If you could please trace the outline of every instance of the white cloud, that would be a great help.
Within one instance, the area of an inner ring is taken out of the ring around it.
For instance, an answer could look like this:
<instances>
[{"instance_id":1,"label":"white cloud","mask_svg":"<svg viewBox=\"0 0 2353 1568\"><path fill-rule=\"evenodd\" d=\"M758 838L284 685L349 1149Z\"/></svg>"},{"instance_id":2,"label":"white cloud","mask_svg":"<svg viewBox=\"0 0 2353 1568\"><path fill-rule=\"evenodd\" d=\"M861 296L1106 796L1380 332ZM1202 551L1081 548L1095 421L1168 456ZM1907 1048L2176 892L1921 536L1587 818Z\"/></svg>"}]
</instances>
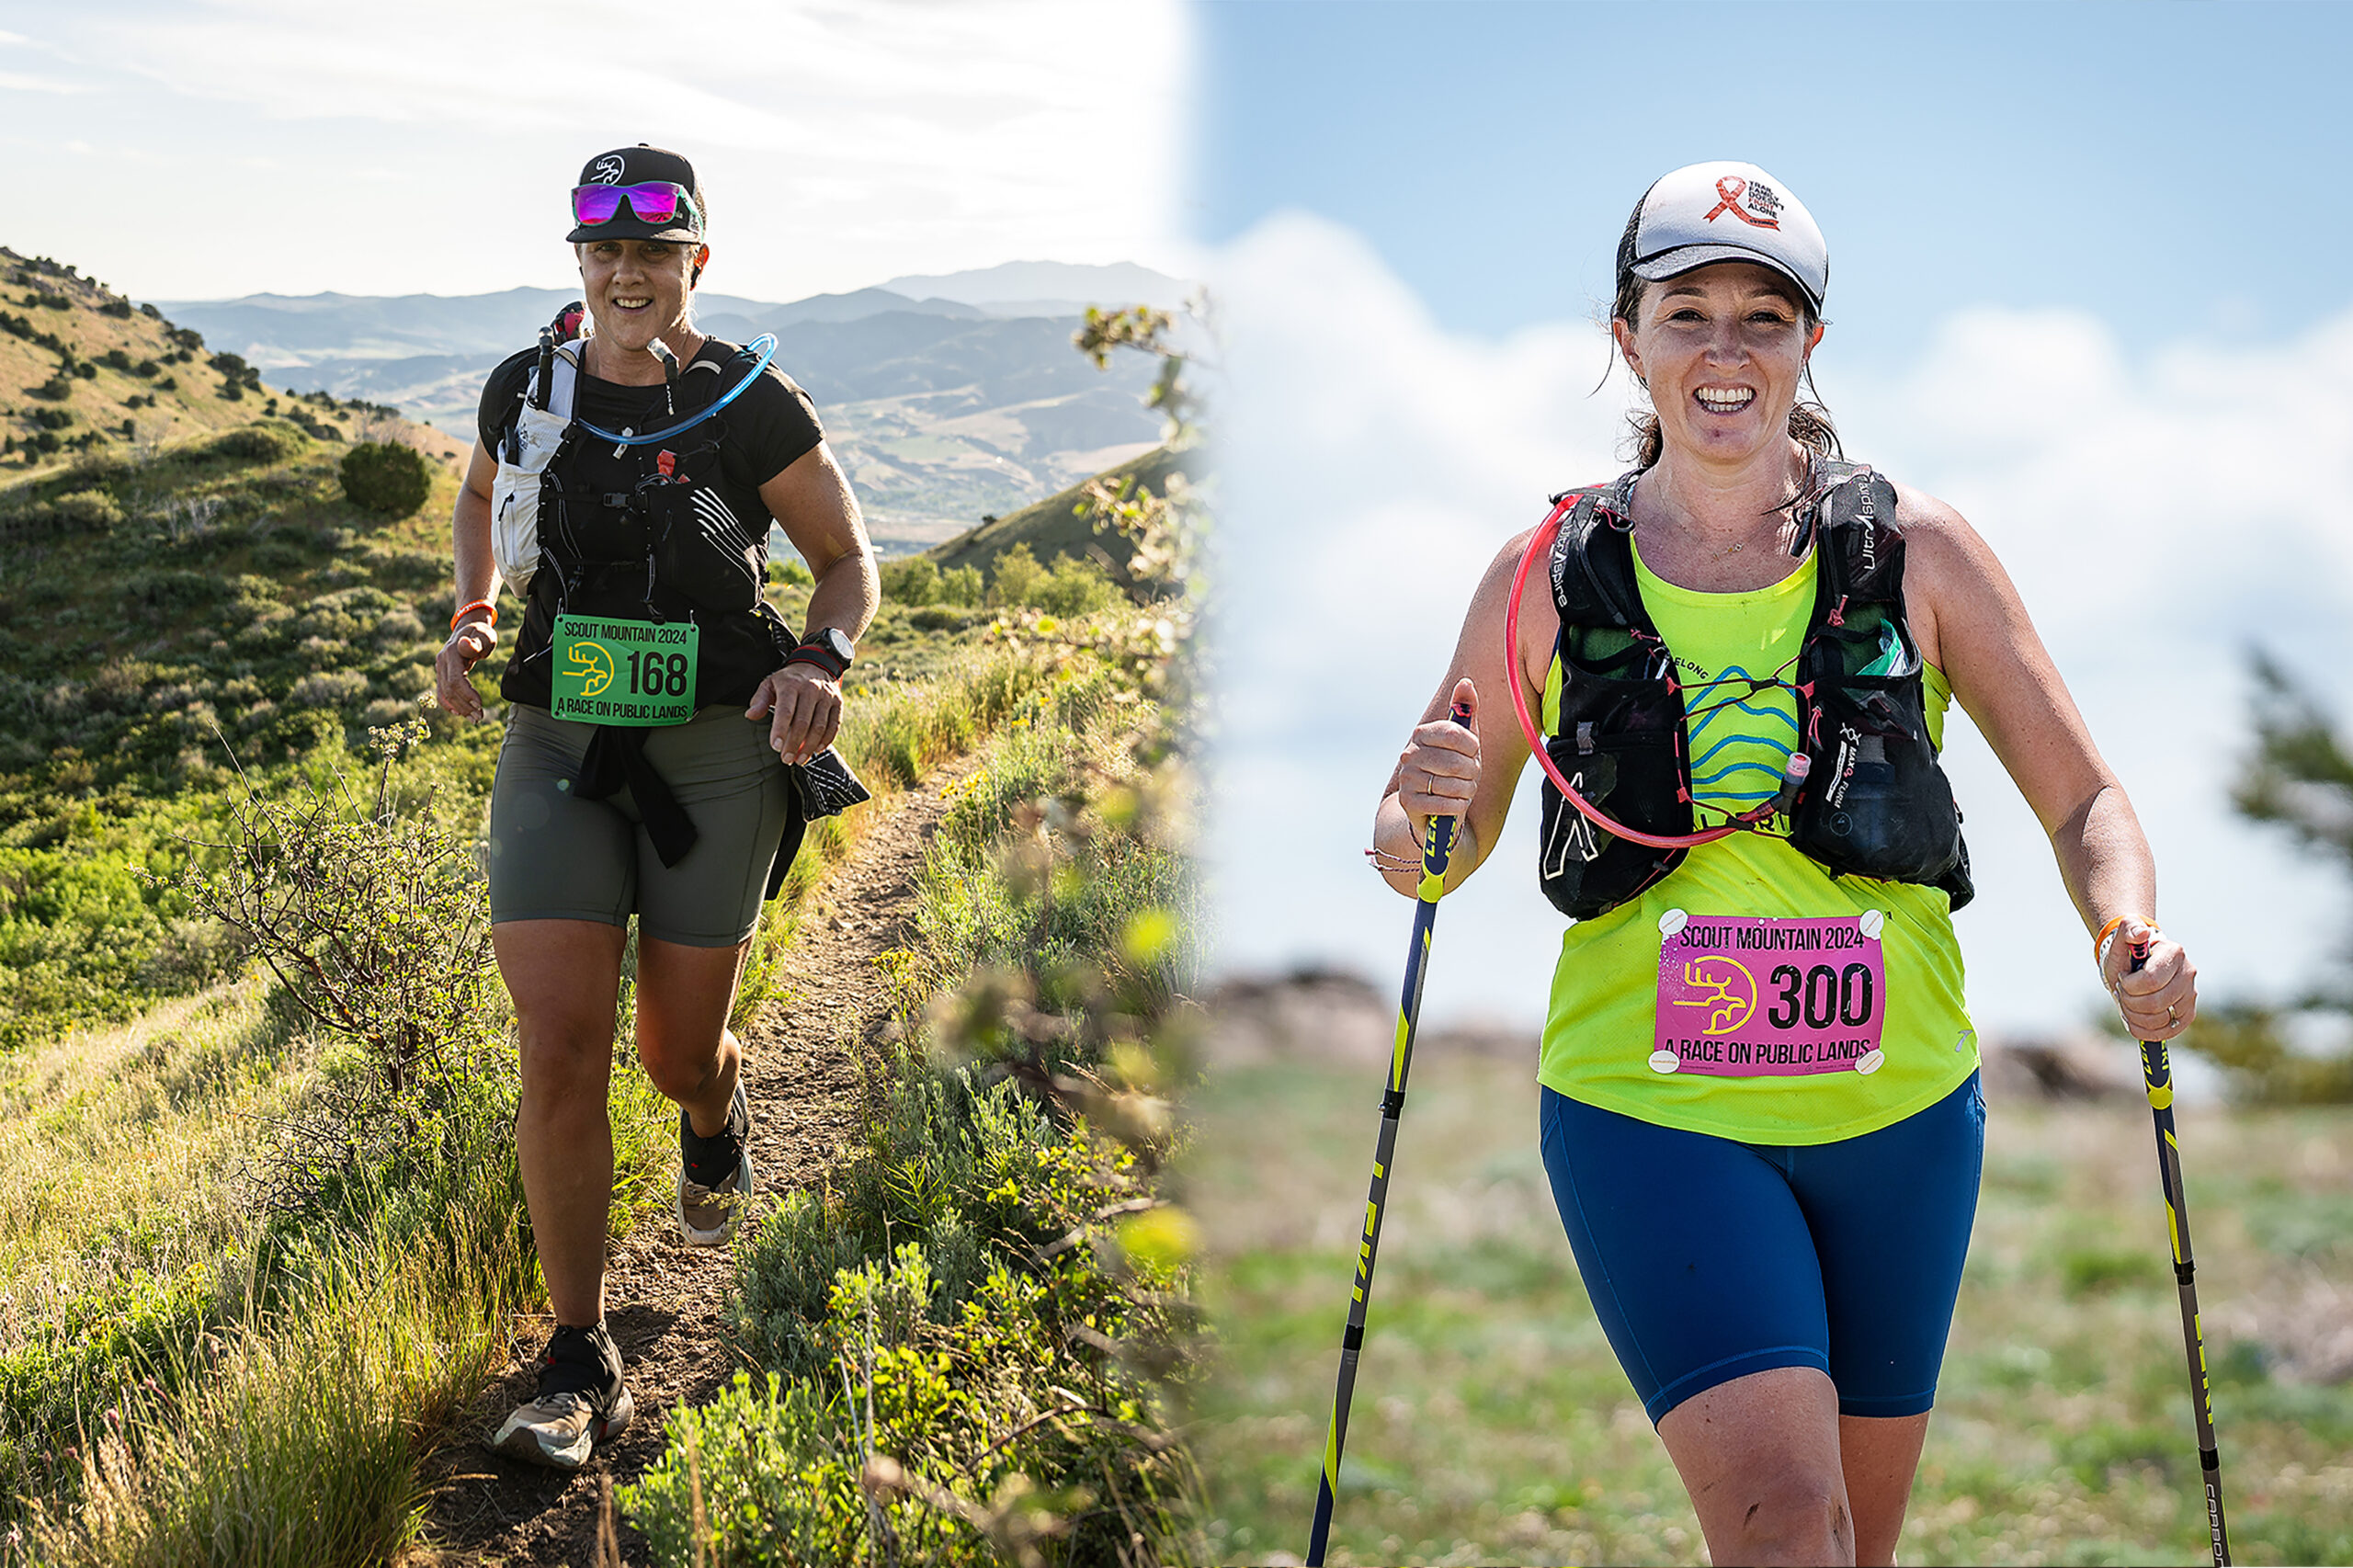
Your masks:
<instances>
[{"instance_id":1,"label":"white cloud","mask_svg":"<svg viewBox=\"0 0 2353 1568\"><path fill-rule=\"evenodd\" d=\"M1106 7L1044 0L935 6L895 0L719 0L674 17L606 0L477 5L469 0L424 0L363 10L287 0L217 0L161 10L103 3L45 14L43 46L66 56L123 109L81 128L98 146L38 243L162 298L263 289L457 292L562 278L563 190L589 152L642 139L693 154L713 196L721 265L712 284L732 292L775 298L1029 256L1171 264L1182 252L1170 234L1191 62L1189 24L1178 0ZM255 252L248 224L214 222L232 202L205 187L206 171L264 149L283 160L307 221ZM470 244L393 257L383 241L463 211ZM0 105L6 142L36 153L55 143L42 118ZM161 151L165 169L142 172L139 155Z\"/></svg>"},{"instance_id":2,"label":"white cloud","mask_svg":"<svg viewBox=\"0 0 2353 1568\"><path fill-rule=\"evenodd\" d=\"M93 91L87 85L14 72L0 72L0 91L39 93L58 96L73 96Z\"/></svg>"},{"instance_id":3,"label":"white cloud","mask_svg":"<svg viewBox=\"0 0 2353 1568\"><path fill-rule=\"evenodd\" d=\"M2227 780L2246 739L2243 646L2259 636L2333 696L2353 645L2353 403L2340 369L2353 345L2353 313L2279 348L2186 345L2132 363L2094 318L1973 311L1947 321L1920 363L1886 378L1846 372L1828 341L1817 373L1854 454L1961 507L2002 555L2157 846L2167 928L2193 946L2210 994L2282 988L2308 976L2338 937L2343 903L2330 878L2229 813ZM1400 966L1410 908L1360 866L1373 804L1403 739L1443 673L1472 585L1503 541L1543 515L1545 493L1616 472L1623 379L1590 397L1608 356L1600 329L1585 322L1534 327L1496 344L1449 335L1352 233L1296 214L1271 220L1233 244L1217 267L1233 382L1222 411L1223 722L1214 846L1225 962L1246 968L1336 958L1386 980ZM2083 937L2039 826L1957 708L1948 746L1983 891L1959 919L1980 1024L2001 1028L2072 1022L2097 1000ZM1496 858L1442 913L1429 1013L1539 1017L1562 923L1534 889L1532 769Z\"/></svg>"}]
</instances>

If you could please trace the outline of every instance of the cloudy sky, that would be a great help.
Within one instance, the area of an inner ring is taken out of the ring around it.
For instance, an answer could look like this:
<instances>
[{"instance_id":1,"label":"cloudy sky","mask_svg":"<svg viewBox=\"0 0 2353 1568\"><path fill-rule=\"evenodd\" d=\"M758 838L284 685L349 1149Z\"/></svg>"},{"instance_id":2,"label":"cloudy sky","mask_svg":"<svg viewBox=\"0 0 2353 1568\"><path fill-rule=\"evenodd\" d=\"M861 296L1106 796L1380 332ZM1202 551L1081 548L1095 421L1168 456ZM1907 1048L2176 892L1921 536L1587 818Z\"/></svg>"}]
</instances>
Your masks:
<instances>
[{"instance_id":1,"label":"cloudy sky","mask_svg":"<svg viewBox=\"0 0 2353 1568\"><path fill-rule=\"evenodd\" d=\"M1211 4L1199 8L1204 141L1187 222L1219 254L1232 384L1222 421L1227 704L1216 832L1223 962L1238 970L1337 960L1393 984L1410 912L1361 866L1378 789L1443 670L1472 582L1506 537L1541 517L1545 492L1615 472L1624 378L1599 392L1613 246L1633 201L1657 174L1707 157L1756 161L1810 206L1831 244L1830 332L1814 363L1850 452L1960 506L2001 553L2155 843L2165 925L2200 957L2208 994L2274 994L2309 977L2345 935L2342 881L2231 816L2225 791L2246 739L2245 650L2257 642L2286 657L2341 710L2353 620L2353 202L2346 199L2334 73L2353 44L2353 14L2341 7L1392 6L1361 9ZM2029 1030L2072 1024L2099 1002L2085 939L2035 821L1957 709L1948 747L1982 891L1959 918L1980 1026ZM1427 1012L1537 1021L1562 924L1534 888L1530 768L1505 845L1442 916Z\"/></svg>"},{"instance_id":2,"label":"cloudy sky","mask_svg":"<svg viewBox=\"0 0 2353 1568\"><path fill-rule=\"evenodd\" d=\"M1180 271L1168 215L1188 129L1190 17L1175 0L1099 6L1069 1L710 0L681 12L599 0L400 0L362 8L284 0L15 0L0 5L0 146L35 199L15 203L0 244L63 259L139 298L213 298L255 292L463 293L566 282L567 191L595 151L644 140L693 156L714 209L713 289L775 301L1019 259L1142 262Z\"/></svg>"}]
</instances>

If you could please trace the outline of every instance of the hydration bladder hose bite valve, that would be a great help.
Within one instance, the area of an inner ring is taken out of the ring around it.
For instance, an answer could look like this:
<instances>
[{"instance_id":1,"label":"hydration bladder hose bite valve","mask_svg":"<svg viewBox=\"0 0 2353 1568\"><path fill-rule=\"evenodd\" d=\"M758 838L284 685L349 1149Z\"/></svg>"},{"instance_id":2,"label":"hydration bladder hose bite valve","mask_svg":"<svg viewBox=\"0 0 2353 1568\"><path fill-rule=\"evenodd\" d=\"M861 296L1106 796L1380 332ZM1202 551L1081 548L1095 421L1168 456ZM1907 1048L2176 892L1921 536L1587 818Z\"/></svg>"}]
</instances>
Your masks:
<instances>
[{"instance_id":1,"label":"hydration bladder hose bite valve","mask_svg":"<svg viewBox=\"0 0 2353 1568\"><path fill-rule=\"evenodd\" d=\"M539 338L539 353L533 407L543 413L549 408L551 389L552 366L556 347L556 338L552 328L541 328Z\"/></svg>"},{"instance_id":2,"label":"hydration bladder hose bite valve","mask_svg":"<svg viewBox=\"0 0 2353 1568\"><path fill-rule=\"evenodd\" d=\"M1793 813L1797 797L1810 775L1811 758L1805 751L1799 749L1791 752L1787 759L1779 788L1772 801L1771 815L1788 815Z\"/></svg>"},{"instance_id":3,"label":"hydration bladder hose bite valve","mask_svg":"<svg viewBox=\"0 0 2353 1568\"><path fill-rule=\"evenodd\" d=\"M680 364L675 353L661 340L657 338L649 343L649 350L662 363L665 376L665 405L668 417L676 418L676 414L675 393L680 376Z\"/></svg>"}]
</instances>

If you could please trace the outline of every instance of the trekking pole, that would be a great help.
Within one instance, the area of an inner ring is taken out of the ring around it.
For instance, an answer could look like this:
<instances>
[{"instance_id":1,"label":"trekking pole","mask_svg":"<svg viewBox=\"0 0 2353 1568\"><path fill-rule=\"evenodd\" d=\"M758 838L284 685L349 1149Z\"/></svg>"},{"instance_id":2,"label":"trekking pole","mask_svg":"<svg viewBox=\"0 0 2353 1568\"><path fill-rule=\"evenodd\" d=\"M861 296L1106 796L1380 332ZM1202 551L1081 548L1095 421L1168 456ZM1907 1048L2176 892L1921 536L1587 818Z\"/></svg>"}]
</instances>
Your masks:
<instances>
[{"instance_id":1,"label":"trekking pole","mask_svg":"<svg viewBox=\"0 0 2353 1568\"><path fill-rule=\"evenodd\" d=\"M1426 975L1436 913L1452 846L1456 819L1433 815L1428 821L1423 863L1389 1077L1384 1094L1364 1227L1358 1255L1352 1299L1344 1333L1337 1382L1306 1562L1308 1568L1321 1568L1325 1555L1376 1255ZM1470 729L1472 715L1459 702L1450 714L1456 723Z\"/></svg>"},{"instance_id":2,"label":"trekking pole","mask_svg":"<svg viewBox=\"0 0 2353 1568\"><path fill-rule=\"evenodd\" d=\"M2147 1096L2154 1121L2161 1187L2167 1211L2188 1366L2196 1435L2199 1445L2214 1568L2228 1568L2231 1562L2221 1489L2219 1451L2211 1415L2211 1403L2194 1278L2195 1271L2173 1109L2174 1092L2166 1047L2162 1040L2140 1041ZM2131 946L2129 969L2142 970L2150 951L2145 939Z\"/></svg>"}]
</instances>

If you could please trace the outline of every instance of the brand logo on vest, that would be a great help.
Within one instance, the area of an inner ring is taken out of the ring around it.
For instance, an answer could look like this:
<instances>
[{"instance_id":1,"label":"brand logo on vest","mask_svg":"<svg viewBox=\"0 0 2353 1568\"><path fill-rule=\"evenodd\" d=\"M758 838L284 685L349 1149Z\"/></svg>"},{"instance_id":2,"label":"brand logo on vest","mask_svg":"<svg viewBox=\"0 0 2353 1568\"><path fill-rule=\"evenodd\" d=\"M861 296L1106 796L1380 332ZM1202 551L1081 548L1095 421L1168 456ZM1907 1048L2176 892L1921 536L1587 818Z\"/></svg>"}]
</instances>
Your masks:
<instances>
[{"instance_id":1,"label":"brand logo on vest","mask_svg":"<svg viewBox=\"0 0 2353 1568\"><path fill-rule=\"evenodd\" d=\"M1552 843L1547 848L1543 875L1555 878L1566 873L1570 853L1574 852L1582 862L1589 863L1598 858L1601 852L1597 841L1593 825L1581 812L1563 801ZM1582 796L1586 789L1585 777L1581 771L1572 777L1572 788Z\"/></svg>"},{"instance_id":2,"label":"brand logo on vest","mask_svg":"<svg viewBox=\"0 0 2353 1568\"><path fill-rule=\"evenodd\" d=\"M1720 202L1706 213L1704 221L1711 222L1719 216L1728 212L1743 222L1755 227L1778 230L1780 200L1771 187L1759 182L1749 182L1738 176L1722 176L1715 182Z\"/></svg>"},{"instance_id":3,"label":"brand logo on vest","mask_svg":"<svg viewBox=\"0 0 2353 1568\"><path fill-rule=\"evenodd\" d=\"M1865 470L1862 476L1866 481L1861 487L1860 497L1853 520L1860 528L1860 547L1862 568L1866 574L1876 570L1876 496L1872 486L1868 483L1869 471Z\"/></svg>"},{"instance_id":4,"label":"brand logo on vest","mask_svg":"<svg viewBox=\"0 0 2353 1568\"><path fill-rule=\"evenodd\" d=\"M618 154L607 154L597 159L592 167L589 183L614 185L621 183L625 171L624 160Z\"/></svg>"}]
</instances>

